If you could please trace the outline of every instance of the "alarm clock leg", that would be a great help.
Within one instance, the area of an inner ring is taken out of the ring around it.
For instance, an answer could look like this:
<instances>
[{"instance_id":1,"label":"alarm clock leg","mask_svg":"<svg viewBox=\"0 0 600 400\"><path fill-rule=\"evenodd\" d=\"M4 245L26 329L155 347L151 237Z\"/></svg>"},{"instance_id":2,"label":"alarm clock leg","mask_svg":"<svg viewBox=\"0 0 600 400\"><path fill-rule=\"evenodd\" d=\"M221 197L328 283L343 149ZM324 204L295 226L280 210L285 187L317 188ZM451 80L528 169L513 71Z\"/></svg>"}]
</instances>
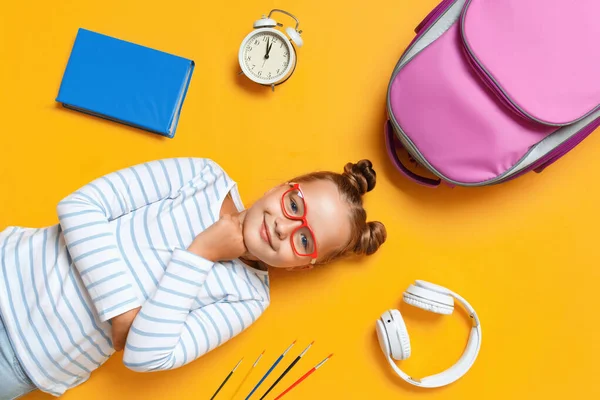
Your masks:
<instances>
[{"instance_id":1,"label":"alarm clock leg","mask_svg":"<svg viewBox=\"0 0 600 400\"><path fill-rule=\"evenodd\" d=\"M275 84L271 84L272 89L273 93L275 89Z\"/></svg>"}]
</instances>

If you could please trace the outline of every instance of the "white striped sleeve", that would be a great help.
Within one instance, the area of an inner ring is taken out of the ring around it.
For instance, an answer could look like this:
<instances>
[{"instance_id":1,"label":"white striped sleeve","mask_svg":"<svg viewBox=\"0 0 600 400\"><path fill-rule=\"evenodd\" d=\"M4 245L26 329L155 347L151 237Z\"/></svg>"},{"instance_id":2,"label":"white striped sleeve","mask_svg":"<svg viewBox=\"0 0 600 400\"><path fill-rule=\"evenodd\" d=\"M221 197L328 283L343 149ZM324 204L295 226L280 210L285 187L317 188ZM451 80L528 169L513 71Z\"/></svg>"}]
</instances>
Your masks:
<instances>
[{"instance_id":1,"label":"white striped sleeve","mask_svg":"<svg viewBox=\"0 0 600 400\"><path fill-rule=\"evenodd\" d=\"M262 311L261 306L256 300L241 300L232 302L222 301L206 305L198 309L191 309L200 286L208 284L205 280L213 263L190 253L177 249L155 294L144 304L134 322L128 335L123 360L126 367L137 372L145 372L177 368L194 360L235 336L252 324L254 319L251 315L260 315Z\"/></svg>"},{"instance_id":2,"label":"white striped sleeve","mask_svg":"<svg viewBox=\"0 0 600 400\"><path fill-rule=\"evenodd\" d=\"M149 162L115 172L99 178L67 197L58 204L57 211L65 242L74 264L80 275L101 321L105 321L141 305L143 300L136 296L136 286L142 284L131 279L127 266L118 249L117 242L110 227L109 222L140 208L173 195L203 170L209 160L192 158L174 158Z\"/></svg>"}]
</instances>

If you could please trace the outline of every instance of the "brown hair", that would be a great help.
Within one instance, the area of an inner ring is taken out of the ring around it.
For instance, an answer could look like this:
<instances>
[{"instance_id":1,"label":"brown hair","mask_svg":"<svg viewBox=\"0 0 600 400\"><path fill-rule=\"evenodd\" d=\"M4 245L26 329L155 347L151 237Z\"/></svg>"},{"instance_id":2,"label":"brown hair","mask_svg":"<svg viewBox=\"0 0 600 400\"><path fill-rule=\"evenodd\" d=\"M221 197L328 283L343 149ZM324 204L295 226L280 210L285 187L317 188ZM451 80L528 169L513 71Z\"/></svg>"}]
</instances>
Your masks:
<instances>
[{"instance_id":1,"label":"brown hair","mask_svg":"<svg viewBox=\"0 0 600 400\"><path fill-rule=\"evenodd\" d=\"M342 197L348 204L350 208L349 216L351 225L351 239L344 247L331 254L327 255L319 260L317 264L324 264L349 255L370 255L376 252L381 245L385 242L387 235L384 225L378 221L367 222L362 196L373 189L376 183L376 174L372 167L371 160L361 160L357 163L346 163L343 174L326 171L319 171L297 177L290 181L297 182L307 182L319 180L329 180L336 185Z\"/></svg>"}]
</instances>

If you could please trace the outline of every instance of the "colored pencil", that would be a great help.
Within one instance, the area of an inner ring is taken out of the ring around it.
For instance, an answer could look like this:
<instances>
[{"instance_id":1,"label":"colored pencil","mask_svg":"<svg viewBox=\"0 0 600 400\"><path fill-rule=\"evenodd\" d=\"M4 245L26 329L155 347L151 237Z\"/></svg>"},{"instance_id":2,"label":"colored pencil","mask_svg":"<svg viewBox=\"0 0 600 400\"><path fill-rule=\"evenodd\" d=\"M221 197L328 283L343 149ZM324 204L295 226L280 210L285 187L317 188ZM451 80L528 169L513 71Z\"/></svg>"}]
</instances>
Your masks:
<instances>
[{"instance_id":1,"label":"colored pencil","mask_svg":"<svg viewBox=\"0 0 600 400\"><path fill-rule=\"evenodd\" d=\"M252 366L248 371L234 392L230 399L231 400L233 400L240 390L245 382L251 374L254 369L262 357L265 352L265 350L263 350L263 351L258 357Z\"/></svg>"},{"instance_id":2,"label":"colored pencil","mask_svg":"<svg viewBox=\"0 0 600 400\"><path fill-rule=\"evenodd\" d=\"M271 391L281 380L298 362L306 353L314 343L314 341L308 345L308 346L300 355L295 358L292 362L286 369L271 386L263 395L259 400L263 400Z\"/></svg>"},{"instance_id":3,"label":"colored pencil","mask_svg":"<svg viewBox=\"0 0 600 400\"><path fill-rule=\"evenodd\" d=\"M334 355L330 353L330 355L310 370L295 382L288 388L274 399L274 400L278 400L307 378L309 376L313 373L319 368L328 360Z\"/></svg>"},{"instance_id":4,"label":"colored pencil","mask_svg":"<svg viewBox=\"0 0 600 400\"><path fill-rule=\"evenodd\" d=\"M243 359L243 357L230 372L221 384L217 390L213 395L210 400L213 400L217 395L230 378L235 371L241 363Z\"/></svg>"},{"instance_id":5,"label":"colored pencil","mask_svg":"<svg viewBox=\"0 0 600 400\"><path fill-rule=\"evenodd\" d=\"M273 370L280 362L283 358L286 355L296 342L296 340L294 340L294 341L278 358L265 374L248 395L244 400L248 400L254 393L263 382Z\"/></svg>"}]
</instances>

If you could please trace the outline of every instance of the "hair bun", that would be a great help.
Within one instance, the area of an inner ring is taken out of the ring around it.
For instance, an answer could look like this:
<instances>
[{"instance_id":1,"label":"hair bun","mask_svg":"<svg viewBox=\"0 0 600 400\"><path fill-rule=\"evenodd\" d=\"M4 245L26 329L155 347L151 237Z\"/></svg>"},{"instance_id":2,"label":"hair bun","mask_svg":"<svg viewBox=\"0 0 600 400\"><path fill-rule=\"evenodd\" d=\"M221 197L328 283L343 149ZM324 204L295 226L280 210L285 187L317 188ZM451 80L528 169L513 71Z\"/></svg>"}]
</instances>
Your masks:
<instances>
[{"instance_id":1,"label":"hair bun","mask_svg":"<svg viewBox=\"0 0 600 400\"><path fill-rule=\"evenodd\" d=\"M376 252L381 245L386 241L387 236L387 232L384 225L378 221L373 221L366 224L360 239L357 244L357 246L355 249L355 253L360 255L363 254L370 255Z\"/></svg>"},{"instance_id":2,"label":"hair bun","mask_svg":"<svg viewBox=\"0 0 600 400\"><path fill-rule=\"evenodd\" d=\"M361 195L372 190L375 186L376 182L376 173L373 169L371 160L364 159L356 163L347 163L345 166L343 175L345 175L357 189Z\"/></svg>"}]
</instances>

